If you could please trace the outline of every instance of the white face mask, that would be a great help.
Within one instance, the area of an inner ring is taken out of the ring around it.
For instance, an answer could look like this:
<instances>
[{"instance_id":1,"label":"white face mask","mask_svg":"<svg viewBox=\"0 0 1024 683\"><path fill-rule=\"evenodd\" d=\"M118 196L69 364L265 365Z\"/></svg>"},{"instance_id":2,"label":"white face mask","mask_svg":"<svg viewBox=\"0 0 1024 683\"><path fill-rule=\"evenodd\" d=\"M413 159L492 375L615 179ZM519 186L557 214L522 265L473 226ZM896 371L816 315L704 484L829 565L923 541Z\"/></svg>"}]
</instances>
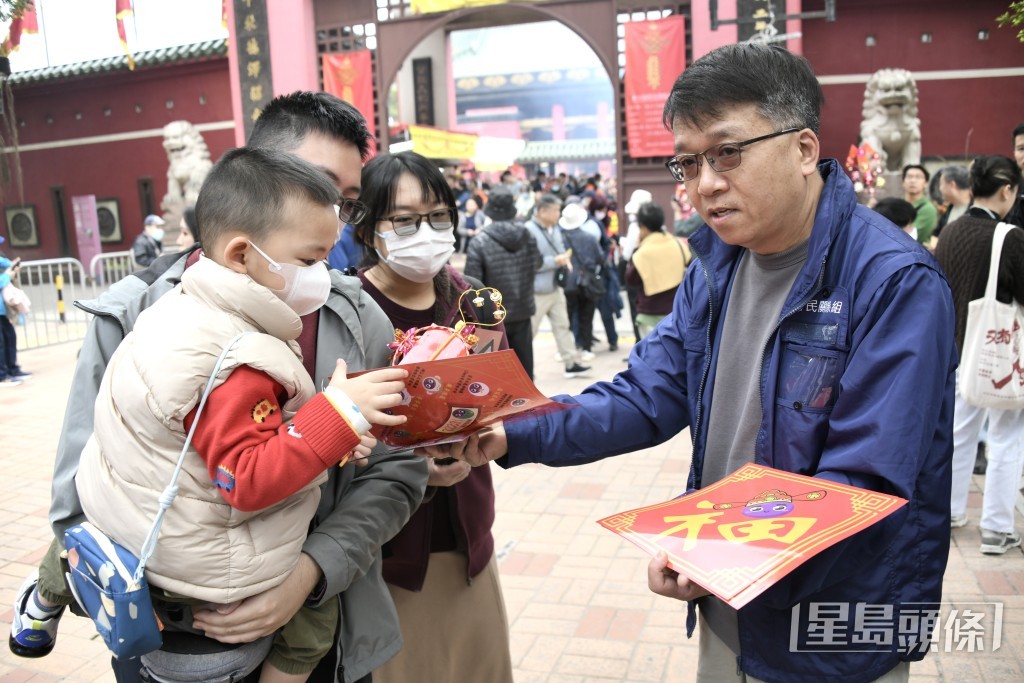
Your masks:
<instances>
[{"instance_id":1,"label":"white face mask","mask_svg":"<svg viewBox=\"0 0 1024 683\"><path fill-rule=\"evenodd\" d=\"M384 257L378 248L377 253L382 262L386 264L398 275L413 282L424 283L431 281L438 272L442 269L454 252L454 230L437 231L424 224L415 234L408 236L400 236L393 232L382 233L374 232L378 236L385 240L388 248L388 256Z\"/></svg>"},{"instance_id":2,"label":"white face mask","mask_svg":"<svg viewBox=\"0 0 1024 683\"><path fill-rule=\"evenodd\" d=\"M298 266L291 264L280 264L272 259L258 247L250 241L250 245L269 262L269 270L283 278L285 282L284 288L279 290L267 287L272 292L295 312L300 317L316 311L326 303L330 292L331 280L329 272L322 261L309 266Z\"/></svg>"},{"instance_id":3,"label":"white face mask","mask_svg":"<svg viewBox=\"0 0 1024 683\"><path fill-rule=\"evenodd\" d=\"M151 237L158 242L162 242L165 232L162 228L154 228L151 234Z\"/></svg>"}]
</instances>

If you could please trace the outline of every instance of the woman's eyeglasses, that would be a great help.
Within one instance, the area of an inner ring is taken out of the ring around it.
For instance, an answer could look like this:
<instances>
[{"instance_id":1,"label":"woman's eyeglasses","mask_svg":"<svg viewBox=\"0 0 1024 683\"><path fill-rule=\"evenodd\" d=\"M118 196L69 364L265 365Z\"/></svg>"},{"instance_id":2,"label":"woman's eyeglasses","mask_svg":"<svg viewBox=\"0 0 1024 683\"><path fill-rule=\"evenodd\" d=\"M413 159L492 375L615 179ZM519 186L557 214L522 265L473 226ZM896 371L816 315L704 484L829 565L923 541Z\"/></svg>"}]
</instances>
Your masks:
<instances>
[{"instance_id":1,"label":"woman's eyeglasses","mask_svg":"<svg viewBox=\"0 0 1024 683\"><path fill-rule=\"evenodd\" d=\"M402 236L409 236L416 234L425 218L432 229L436 231L450 230L454 227L456 214L454 209L442 209L423 214L402 214L385 217L381 220L390 222L396 235Z\"/></svg>"},{"instance_id":2,"label":"woman's eyeglasses","mask_svg":"<svg viewBox=\"0 0 1024 683\"><path fill-rule=\"evenodd\" d=\"M357 200L342 198L336 204L338 211L338 217L340 221L350 224L356 224L362 221L366 214L367 210L366 205Z\"/></svg>"}]
</instances>

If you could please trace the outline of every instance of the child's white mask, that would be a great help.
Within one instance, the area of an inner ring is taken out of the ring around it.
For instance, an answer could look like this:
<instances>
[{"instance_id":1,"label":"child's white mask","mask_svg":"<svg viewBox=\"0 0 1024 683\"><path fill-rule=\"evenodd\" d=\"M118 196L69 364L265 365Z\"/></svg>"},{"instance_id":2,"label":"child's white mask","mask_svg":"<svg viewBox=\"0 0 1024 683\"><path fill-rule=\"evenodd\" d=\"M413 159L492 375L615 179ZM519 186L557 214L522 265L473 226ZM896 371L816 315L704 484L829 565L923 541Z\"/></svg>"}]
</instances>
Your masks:
<instances>
[{"instance_id":1,"label":"child's white mask","mask_svg":"<svg viewBox=\"0 0 1024 683\"><path fill-rule=\"evenodd\" d=\"M277 263L250 240L250 245L269 262L269 270L283 278L285 282L284 289L268 288L300 317L316 311L326 303L330 292L331 280L328 269L322 261L309 266L301 266Z\"/></svg>"}]
</instances>

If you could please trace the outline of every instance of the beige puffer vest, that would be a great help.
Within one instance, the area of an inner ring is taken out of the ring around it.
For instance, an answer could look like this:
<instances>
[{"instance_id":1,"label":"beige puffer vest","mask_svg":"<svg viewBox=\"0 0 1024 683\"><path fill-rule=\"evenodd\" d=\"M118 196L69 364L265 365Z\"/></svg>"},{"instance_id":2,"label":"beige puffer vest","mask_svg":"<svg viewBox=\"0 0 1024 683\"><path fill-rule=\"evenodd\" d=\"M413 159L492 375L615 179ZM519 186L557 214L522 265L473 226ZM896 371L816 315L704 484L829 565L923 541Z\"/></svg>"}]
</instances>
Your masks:
<instances>
[{"instance_id":1,"label":"beige puffer vest","mask_svg":"<svg viewBox=\"0 0 1024 683\"><path fill-rule=\"evenodd\" d=\"M286 420L316 392L302 362L296 339L302 324L294 312L266 288L203 257L185 272L180 285L139 316L137 324L110 360L96 402L94 433L84 449L76 483L87 519L131 551L139 553L157 509L159 495L168 484L186 437L182 421L196 406L221 351L237 333L248 332L229 353L214 386L219 386L239 365L248 365L273 377L291 397L281 409ZM326 472L301 490L269 508L250 513L231 508L219 494L202 458L192 449L178 478L179 493L166 514L154 555L147 566L147 577L153 585L187 596L216 603L229 603L264 591L282 582L296 563L320 498L319 484L326 479Z\"/></svg>"}]
</instances>

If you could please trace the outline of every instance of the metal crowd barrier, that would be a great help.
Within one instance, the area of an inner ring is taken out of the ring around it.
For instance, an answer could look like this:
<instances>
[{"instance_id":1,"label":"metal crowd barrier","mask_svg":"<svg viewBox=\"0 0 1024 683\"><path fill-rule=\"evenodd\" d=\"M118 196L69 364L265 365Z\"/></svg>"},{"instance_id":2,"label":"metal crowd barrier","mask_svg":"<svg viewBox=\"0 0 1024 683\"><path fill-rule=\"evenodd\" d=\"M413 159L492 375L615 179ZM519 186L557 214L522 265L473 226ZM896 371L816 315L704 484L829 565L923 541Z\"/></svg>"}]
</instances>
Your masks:
<instances>
[{"instance_id":1,"label":"metal crowd barrier","mask_svg":"<svg viewBox=\"0 0 1024 683\"><path fill-rule=\"evenodd\" d=\"M84 338L91 315L73 306L74 300L95 298L115 282L134 270L130 251L103 254L93 259L88 273L78 260L71 258L48 259L22 262L15 283L24 290L31 302L30 312L14 321L16 328L18 350L31 349Z\"/></svg>"}]
</instances>

